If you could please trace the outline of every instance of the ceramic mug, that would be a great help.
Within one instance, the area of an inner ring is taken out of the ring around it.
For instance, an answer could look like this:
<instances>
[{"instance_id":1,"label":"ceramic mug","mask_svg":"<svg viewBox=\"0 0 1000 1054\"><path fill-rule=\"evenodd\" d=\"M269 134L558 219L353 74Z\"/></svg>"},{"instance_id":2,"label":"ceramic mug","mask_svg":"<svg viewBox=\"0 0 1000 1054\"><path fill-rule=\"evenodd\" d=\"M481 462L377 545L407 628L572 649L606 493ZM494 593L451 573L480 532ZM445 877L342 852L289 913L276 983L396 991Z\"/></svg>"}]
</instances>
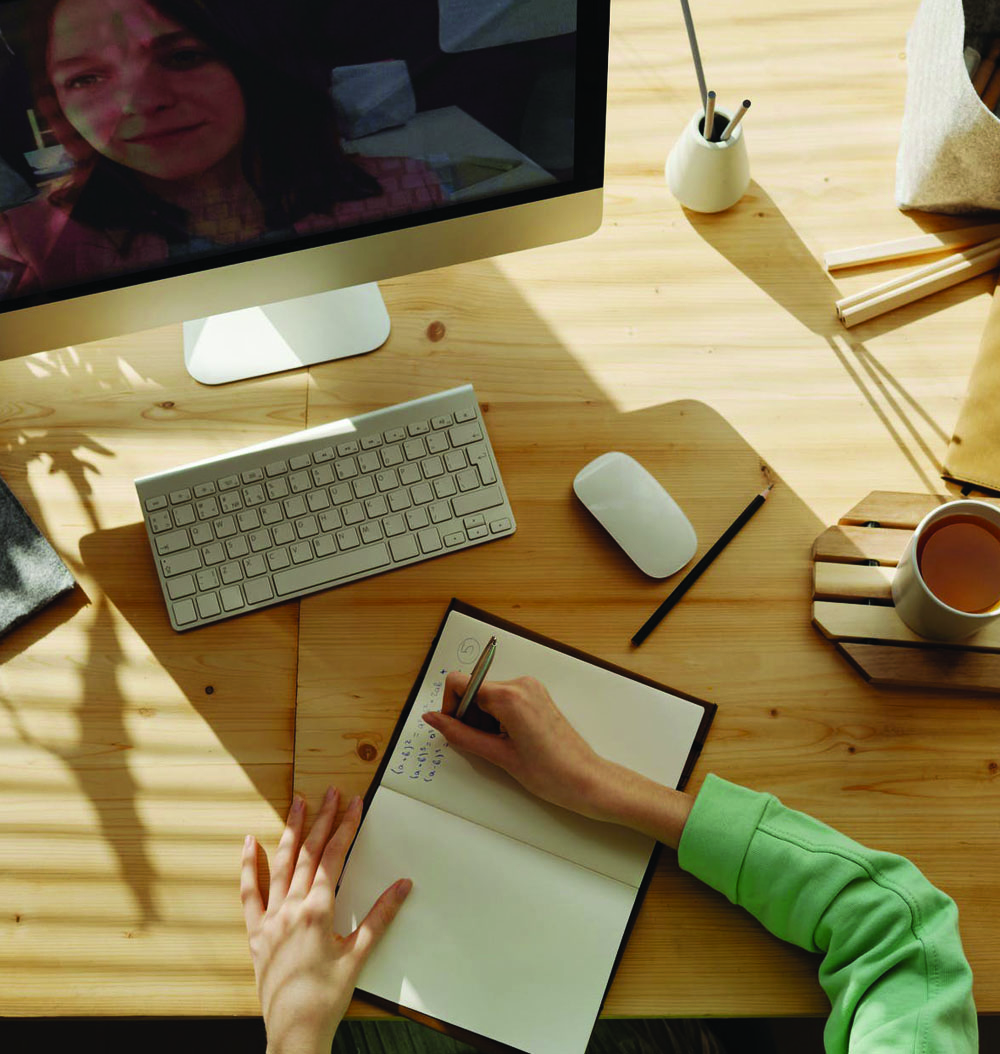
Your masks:
<instances>
[{"instance_id":1,"label":"ceramic mug","mask_svg":"<svg viewBox=\"0 0 1000 1054\"><path fill-rule=\"evenodd\" d=\"M941 641L959 640L971 635L1000 617L1000 591L995 595L991 584L1000 572L1000 508L984 502L968 499L945 503L926 515L916 528L897 567L892 586L892 596L897 614L908 627L920 636ZM985 548L975 555L971 546L952 543L948 549L941 548L945 526L953 527L964 524ZM957 606L956 591L963 588L968 594L972 605L984 610L967 610L968 604ZM931 588L928 579L937 584L938 592L952 600L950 604ZM931 539L938 534L937 554L929 548ZM976 530L986 532L990 537L978 537ZM942 525L942 520L951 520L952 524ZM989 575L990 566L994 568L994 576Z\"/></svg>"},{"instance_id":2,"label":"ceramic mug","mask_svg":"<svg viewBox=\"0 0 1000 1054\"><path fill-rule=\"evenodd\" d=\"M742 124L738 124L727 141L708 141L700 131L705 114L700 110L692 118L671 150L665 165L665 176L669 188L681 205L694 211L708 213L723 211L738 202L747 191L750 181L749 163ZM715 129L721 131L733 116L721 110L715 110Z\"/></svg>"}]
</instances>

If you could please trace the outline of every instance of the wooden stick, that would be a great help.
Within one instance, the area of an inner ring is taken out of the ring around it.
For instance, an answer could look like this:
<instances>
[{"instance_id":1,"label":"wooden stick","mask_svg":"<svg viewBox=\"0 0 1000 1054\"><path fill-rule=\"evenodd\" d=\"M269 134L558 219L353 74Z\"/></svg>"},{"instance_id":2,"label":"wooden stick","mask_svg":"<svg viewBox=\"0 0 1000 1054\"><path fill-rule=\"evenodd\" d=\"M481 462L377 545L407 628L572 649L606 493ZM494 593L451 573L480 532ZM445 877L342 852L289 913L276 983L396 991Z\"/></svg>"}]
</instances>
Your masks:
<instances>
[{"instance_id":1,"label":"wooden stick","mask_svg":"<svg viewBox=\"0 0 1000 1054\"><path fill-rule=\"evenodd\" d=\"M889 311L991 270L1000 265L1000 246L990 250L980 252L976 255L963 258L960 262L937 272L843 310L839 315L845 327L853 326Z\"/></svg>"},{"instance_id":2,"label":"wooden stick","mask_svg":"<svg viewBox=\"0 0 1000 1054\"><path fill-rule=\"evenodd\" d=\"M1000 38L994 38L988 52L982 59L972 80L973 86L978 95L982 96L996 65L997 61L1000 57Z\"/></svg>"},{"instance_id":3,"label":"wooden stick","mask_svg":"<svg viewBox=\"0 0 1000 1054\"><path fill-rule=\"evenodd\" d=\"M716 91L708 91L705 112L703 132L704 138L709 141L713 139Z\"/></svg>"},{"instance_id":4,"label":"wooden stick","mask_svg":"<svg viewBox=\"0 0 1000 1054\"><path fill-rule=\"evenodd\" d=\"M720 142L728 141L738 125L745 115L751 104L750 99L744 99L740 107L732 117L721 134L720 137Z\"/></svg>"},{"instance_id":5,"label":"wooden stick","mask_svg":"<svg viewBox=\"0 0 1000 1054\"><path fill-rule=\"evenodd\" d=\"M959 249L978 244L1000 235L1000 223L991 223L960 228L949 231L912 236L892 241L868 244L852 248L831 251L824 255L824 262L828 271L901 259L909 257Z\"/></svg>"},{"instance_id":6,"label":"wooden stick","mask_svg":"<svg viewBox=\"0 0 1000 1054\"><path fill-rule=\"evenodd\" d=\"M1000 235L981 244L895 277L877 285L837 300L835 305L839 316L847 309L894 290L901 288L919 280L930 277L966 260L978 257L980 253L1000 248Z\"/></svg>"}]
</instances>

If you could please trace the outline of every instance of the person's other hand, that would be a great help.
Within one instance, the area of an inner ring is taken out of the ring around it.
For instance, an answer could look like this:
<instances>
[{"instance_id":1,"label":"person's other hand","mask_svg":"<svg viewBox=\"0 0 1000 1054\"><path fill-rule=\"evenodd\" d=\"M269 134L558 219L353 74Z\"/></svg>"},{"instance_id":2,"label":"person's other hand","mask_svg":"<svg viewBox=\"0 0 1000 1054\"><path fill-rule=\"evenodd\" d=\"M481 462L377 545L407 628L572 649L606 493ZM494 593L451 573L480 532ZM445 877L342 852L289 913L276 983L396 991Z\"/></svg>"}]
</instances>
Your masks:
<instances>
[{"instance_id":1,"label":"person's other hand","mask_svg":"<svg viewBox=\"0 0 1000 1054\"><path fill-rule=\"evenodd\" d=\"M604 818L605 811L601 804L603 784L610 778L611 765L595 753L559 710L542 684L528 676L505 682L484 682L477 693L475 704L499 723L502 732L495 735L472 727L452 717L470 678L466 673L452 672L447 675L441 712L433 711L423 715L425 721L444 735L450 744L483 758L503 768L529 791L550 802L594 818Z\"/></svg>"},{"instance_id":2,"label":"person's other hand","mask_svg":"<svg viewBox=\"0 0 1000 1054\"><path fill-rule=\"evenodd\" d=\"M241 870L241 896L260 1001L268 1040L268 1054L329 1054L335 1032L349 1004L361 968L413 886L407 878L397 881L381 895L361 924L348 937L335 934L333 923L335 890L362 814L361 798L351 801L339 826L333 831L340 793L331 786L306 838L302 839L305 815L305 802L296 794L275 856L269 892L263 896L258 878L256 840L248 835L244 845Z\"/></svg>"}]
</instances>

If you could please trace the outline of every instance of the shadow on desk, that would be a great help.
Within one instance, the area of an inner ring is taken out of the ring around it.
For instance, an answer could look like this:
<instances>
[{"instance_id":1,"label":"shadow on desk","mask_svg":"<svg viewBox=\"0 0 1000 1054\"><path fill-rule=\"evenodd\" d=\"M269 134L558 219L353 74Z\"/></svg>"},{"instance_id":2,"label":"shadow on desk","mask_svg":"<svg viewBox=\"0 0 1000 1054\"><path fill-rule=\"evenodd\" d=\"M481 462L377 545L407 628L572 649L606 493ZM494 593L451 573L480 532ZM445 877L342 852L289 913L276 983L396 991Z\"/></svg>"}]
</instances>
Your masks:
<instances>
[{"instance_id":1,"label":"shadow on desk","mask_svg":"<svg viewBox=\"0 0 1000 1054\"><path fill-rule=\"evenodd\" d=\"M948 291L948 296L932 296L848 330L837 318L835 302L843 295L821 262L815 257L766 191L753 181L747 194L735 207L721 214L701 214L685 209L685 215L699 235L805 327L823 338L885 429L931 493L941 488L941 480L928 476L913 450L918 447L939 474L950 434L933 420L897 377L867 349L864 342L986 290L988 278L968 281Z\"/></svg>"}]
</instances>

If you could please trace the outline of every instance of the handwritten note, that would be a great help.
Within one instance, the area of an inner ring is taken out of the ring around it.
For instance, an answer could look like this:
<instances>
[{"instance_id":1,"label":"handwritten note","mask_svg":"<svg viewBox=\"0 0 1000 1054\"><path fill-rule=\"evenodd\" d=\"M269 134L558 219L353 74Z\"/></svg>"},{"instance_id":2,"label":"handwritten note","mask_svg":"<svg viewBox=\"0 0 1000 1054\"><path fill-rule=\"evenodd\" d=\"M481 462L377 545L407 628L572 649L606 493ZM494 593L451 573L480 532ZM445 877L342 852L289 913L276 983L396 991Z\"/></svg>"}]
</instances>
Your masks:
<instances>
[{"instance_id":1,"label":"handwritten note","mask_svg":"<svg viewBox=\"0 0 1000 1054\"><path fill-rule=\"evenodd\" d=\"M420 708L416 708L397 746L389 766L389 771L397 776L426 783L431 783L446 758L449 747L444 737L420 720L418 715L425 710L440 708L447 668L440 668L430 684L430 693Z\"/></svg>"}]
</instances>

